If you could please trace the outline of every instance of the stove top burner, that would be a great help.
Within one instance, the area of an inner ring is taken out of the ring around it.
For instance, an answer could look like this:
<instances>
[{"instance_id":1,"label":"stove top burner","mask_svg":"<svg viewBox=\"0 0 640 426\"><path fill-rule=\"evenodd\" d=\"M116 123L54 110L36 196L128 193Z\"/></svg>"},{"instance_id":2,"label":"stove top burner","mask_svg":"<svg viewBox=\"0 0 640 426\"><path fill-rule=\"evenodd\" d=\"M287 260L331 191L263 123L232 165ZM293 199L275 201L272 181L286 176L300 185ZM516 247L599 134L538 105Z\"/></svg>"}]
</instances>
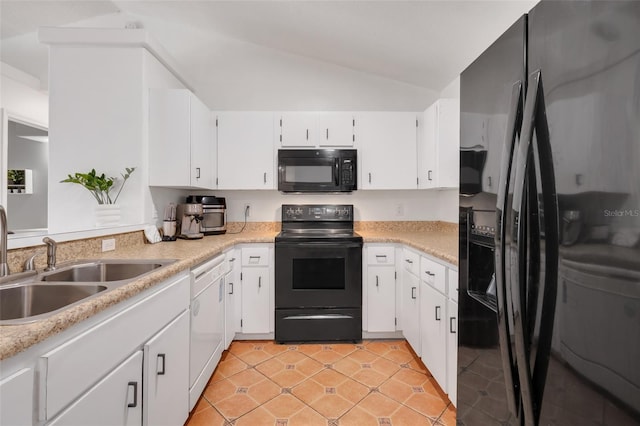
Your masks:
<instances>
[{"instance_id":1,"label":"stove top burner","mask_svg":"<svg viewBox=\"0 0 640 426\"><path fill-rule=\"evenodd\" d=\"M340 240L349 241L362 241L362 237L353 231L353 205L282 205L282 232L276 237L276 241L316 241L325 240L336 241Z\"/></svg>"}]
</instances>

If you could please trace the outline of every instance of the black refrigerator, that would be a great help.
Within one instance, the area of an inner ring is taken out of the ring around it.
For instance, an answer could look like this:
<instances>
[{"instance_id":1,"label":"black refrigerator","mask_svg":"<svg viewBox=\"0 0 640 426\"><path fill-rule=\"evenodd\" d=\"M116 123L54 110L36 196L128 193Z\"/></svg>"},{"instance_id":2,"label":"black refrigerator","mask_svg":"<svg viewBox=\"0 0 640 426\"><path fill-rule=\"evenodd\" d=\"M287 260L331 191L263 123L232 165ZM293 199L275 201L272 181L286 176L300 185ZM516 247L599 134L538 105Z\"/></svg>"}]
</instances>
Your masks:
<instances>
[{"instance_id":1,"label":"black refrigerator","mask_svg":"<svg viewBox=\"0 0 640 426\"><path fill-rule=\"evenodd\" d=\"M457 424L462 425L640 425L640 1L542 1L515 23L461 74L460 226Z\"/></svg>"}]
</instances>

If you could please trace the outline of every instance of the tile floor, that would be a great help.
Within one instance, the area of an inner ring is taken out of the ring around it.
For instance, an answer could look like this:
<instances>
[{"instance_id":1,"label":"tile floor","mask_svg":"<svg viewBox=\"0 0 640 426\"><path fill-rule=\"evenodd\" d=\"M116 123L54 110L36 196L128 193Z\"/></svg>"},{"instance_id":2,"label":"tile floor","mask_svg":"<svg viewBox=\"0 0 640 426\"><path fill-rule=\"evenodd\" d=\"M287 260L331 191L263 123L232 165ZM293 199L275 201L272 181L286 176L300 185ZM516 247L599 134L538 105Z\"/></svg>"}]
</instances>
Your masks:
<instances>
[{"instance_id":1,"label":"tile floor","mask_svg":"<svg viewBox=\"0 0 640 426\"><path fill-rule=\"evenodd\" d=\"M271 341L235 341L224 354L208 385L187 421L186 426L259 426L263 425L282 426L380 426L455 425L455 410L422 363L403 340L371 340L356 344L317 344L279 345Z\"/></svg>"}]
</instances>

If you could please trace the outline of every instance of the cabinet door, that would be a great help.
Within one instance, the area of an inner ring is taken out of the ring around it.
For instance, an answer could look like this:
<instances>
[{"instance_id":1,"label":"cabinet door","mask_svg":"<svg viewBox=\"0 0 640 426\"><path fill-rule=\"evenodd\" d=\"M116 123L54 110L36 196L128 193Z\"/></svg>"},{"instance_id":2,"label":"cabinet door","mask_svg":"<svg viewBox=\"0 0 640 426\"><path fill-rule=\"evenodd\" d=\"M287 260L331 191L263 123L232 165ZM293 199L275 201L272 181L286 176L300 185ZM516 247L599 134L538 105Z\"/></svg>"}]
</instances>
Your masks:
<instances>
[{"instance_id":1,"label":"cabinet door","mask_svg":"<svg viewBox=\"0 0 640 426\"><path fill-rule=\"evenodd\" d=\"M417 189L417 164L416 160L417 146L416 142L417 132L417 117L415 113L393 112L368 112L359 114L358 127L358 141L361 176L360 180L362 189Z\"/></svg>"},{"instance_id":2,"label":"cabinet door","mask_svg":"<svg viewBox=\"0 0 640 426\"><path fill-rule=\"evenodd\" d=\"M424 112L422 126L418 143L418 166L419 188L432 188L459 187L459 116L459 101L454 99L440 99Z\"/></svg>"},{"instance_id":3,"label":"cabinet door","mask_svg":"<svg viewBox=\"0 0 640 426\"><path fill-rule=\"evenodd\" d=\"M416 354L420 356L421 352L420 337L419 308L420 310L419 297L420 290L419 285L419 278L405 269L402 273L402 314L403 334Z\"/></svg>"},{"instance_id":4,"label":"cabinet door","mask_svg":"<svg viewBox=\"0 0 640 426\"><path fill-rule=\"evenodd\" d=\"M48 425L54 426L72 425L79 426L92 425L101 426L124 425L140 425L142 421L142 378L143 356L142 351L138 351L130 357L71 405Z\"/></svg>"},{"instance_id":5,"label":"cabinet door","mask_svg":"<svg viewBox=\"0 0 640 426\"><path fill-rule=\"evenodd\" d=\"M395 268L388 266L369 266L367 273L367 305L368 327L368 332L390 332L395 331L395 319L396 315L395 308Z\"/></svg>"},{"instance_id":6,"label":"cabinet door","mask_svg":"<svg viewBox=\"0 0 640 426\"><path fill-rule=\"evenodd\" d=\"M419 133L417 150L418 160L418 187L421 189L435 188L437 184L437 165L436 154L437 132L437 105L435 104L425 110L423 114L422 126L419 129Z\"/></svg>"},{"instance_id":7,"label":"cabinet door","mask_svg":"<svg viewBox=\"0 0 640 426\"><path fill-rule=\"evenodd\" d=\"M450 400L454 406L457 406L457 365L458 343L457 331L458 327L457 321L458 303L448 299L447 316L448 316L447 333L447 392Z\"/></svg>"},{"instance_id":8,"label":"cabinet door","mask_svg":"<svg viewBox=\"0 0 640 426\"><path fill-rule=\"evenodd\" d=\"M217 175L215 158L216 150L215 142L216 143L214 130L215 126L212 115L208 108L198 99L194 95L190 95L190 110L191 164L191 186L199 188L210 189L215 189L215 179Z\"/></svg>"},{"instance_id":9,"label":"cabinet door","mask_svg":"<svg viewBox=\"0 0 640 426\"><path fill-rule=\"evenodd\" d=\"M240 311L236 307L236 301L239 297L238 292L240 288L239 281L235 279L237 275L239 279L239 259L237 256L237 252L234 248L226 253L227 259L229 263L229 272L225 275L223 283L225 295L225 336L224 349L228 349L235 336L236 330L239 326L240 322Z\"/></svg>"},{"instance_id":10,"label":"cabinet door","mask_svg":"<svg viewBox=\"0 0 640 426\"><path fill-rule=\"evenodd\" d=\"M270 318L273 314L270 309L270 299L269 294L270 290L269 271L269 267L252 267L248 268L243 268L242 275L242 333L269 333Z\"/></svg>"},{"instance_id":11,"label":"cabinet door","mask_svg":"<svg viewBox=\"0 0 640 426\"><path fill-rule=\"evenodd\" d=\"M457 188L459 185L459 165L460 133L460 109L459 100L455 99L441 99L438 103L437 113L438 129L436 146L437 156L437 186L440 188Z\"/></svg>"},{"instance_id":12,"label":"cabinet door","mask_svg":"<svg viewBox=\"0 0 640 426\"><path fill-rule=\"evenodd\" d=\"M26 368L0 381L0 424L5 425L23 425L32 424L33 420L33 387L34 373L32 368Z\"/></svg>"},{"instance_id":13,"label":"cabinet door","mask_svg":"<svg viewBox=\"0 0 640 426\"><path fill-rule=\"evenodd\" d=\"M275 163L273 137L273 114L268 112L223 112L218 114L218 156L218 189L274 189L274 167Z\"/></svg>"},{"instance_id":14,"label":"cabinet door","mask_svg":"<svg viewBox=\"0 0 640 426\"><path fill-rule=\"evenodd\" d=\"M445 296L423 281L421 284L420 303L421 327L421 357L425 365L444 391L447 392L447 355L446 351L447 345L447 321L446 308L447 300Z\"/></svg>"},{"instance_id":15,"label":"cabinet door","mask_svg":"<svg viewBox=\"0 0 640 426\"><path fill-rule=\"evenodd\" d=\"M318 144L321 146L354 146L354 136L355 121L353 113L341 112L323 112L318 114Z\"/></svg>"},{"instance_id":16,"label":"cabinet door","mask_svg":"<svg viewBox=\"0 0 640 426\"><path fill-rule=\"evenodd\" d=\"M175 319L149 341L144 347L144 420L143 424L148 426L165 425L183 425L189 414L189 309Z\"/></svg>"},{"instance_id":17,"label":"cabinet door","mask_svg":"<svg viewBox=\"0 0 640 426\"><path fill-rule=\"evenodd\" d=\"M287 112L280 115L279 123L280 127L280 145L283 147L311 147L316 145L317 127L317 114L314 112Z\"/></svg>"},{"instance_id":18,"label":"cabinet door","mask_svg":"<svg viewBox=\"0 0 640 426\"><path fill-rule=\"evenodd\" d=\"M190 116L190 99L188 90L177 90L151 89L149 95L149 185L156 186L180 186L187 187L191 185Z\"/></svg>"}]
</instances>

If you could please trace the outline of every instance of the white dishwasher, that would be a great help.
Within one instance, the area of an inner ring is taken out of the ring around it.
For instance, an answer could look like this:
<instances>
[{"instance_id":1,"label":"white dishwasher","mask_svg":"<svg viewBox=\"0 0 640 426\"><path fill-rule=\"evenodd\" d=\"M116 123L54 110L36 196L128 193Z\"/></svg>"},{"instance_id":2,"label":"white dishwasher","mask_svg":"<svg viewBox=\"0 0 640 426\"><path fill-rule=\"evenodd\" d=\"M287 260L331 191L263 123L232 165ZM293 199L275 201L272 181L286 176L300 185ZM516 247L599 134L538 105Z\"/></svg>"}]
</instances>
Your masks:
<instances>
[{"instance_id":1,"label":"white dishwasher","mask_svg":"<svg viewBox=\"0 0 640 426\"><path fill-rule=\"evenodd\" d=\"M226 265L225 256L221 255L192 269L191 298L190 343L190 362L189 367L190 373L189 410L192 410L205 387L220 359L223 350L224 330L224 288L222 281Z\"/></svg>"}]
</instances>

